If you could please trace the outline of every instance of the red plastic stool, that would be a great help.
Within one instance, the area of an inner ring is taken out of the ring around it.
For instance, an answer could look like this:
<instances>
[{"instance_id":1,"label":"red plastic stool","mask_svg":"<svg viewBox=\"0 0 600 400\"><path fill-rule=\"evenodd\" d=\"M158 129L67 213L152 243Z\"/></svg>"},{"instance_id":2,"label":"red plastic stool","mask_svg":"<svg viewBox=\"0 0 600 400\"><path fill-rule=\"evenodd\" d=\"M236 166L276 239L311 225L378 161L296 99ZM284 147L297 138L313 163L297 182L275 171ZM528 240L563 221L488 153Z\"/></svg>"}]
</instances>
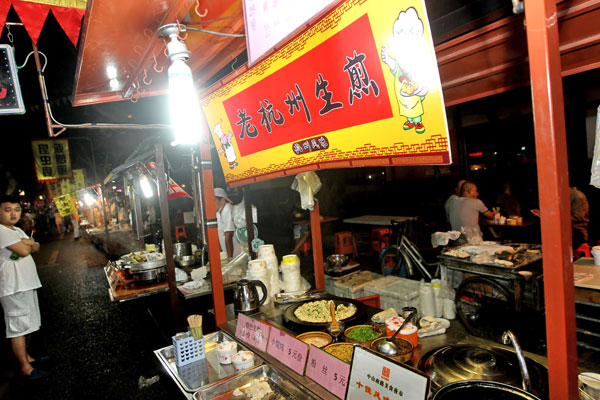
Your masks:
<instances>
[{"instance_id":1,"label":"red plastic stool","mask_svg":"<svg viewBox=\"0 0 600 400\"><path fill-rule=\"evenodd\" d=\"M311 240L310 235L299 250L302 251L305 256L307 256L312 247L311 242Z\"/></svg>"},{"instance_id":2,"label":"red plastic stool","mask_svg":"<svg viewBox=\"0 0 600 400\"><path fill-rule=\"evenodd\" d=\"M334 238L334 248L336 254L352 254L357 258L357 253L356 244L355 240L351 232L336 232Z\"/></svg>"},{"instance_id":3,"label":"red plastic stool","mask_svg":"<svg viewBox=\"0 0 600 400\"><path fill-rule=\"evenodd\" d=\"M187 239L187 235L185 230L185 226L183 225L177 225L175 229L175 239L176 241L180 239L180 238Z\"/></svg>"},{"instance_id":4,"label":"red plastic stool","mask_svg":"<svg viewBox=\"0 0 600 400\"><path fill-rule=\"evenodd\" d=\"M371 231L371 250L379 253L382 249L390 245L391 241L391 235L392 233L390 228L373 228Z\"/></svg>"},{"instance_id":5,"label":"red plastic stool","mask_svg":"<svg viewBox=\"0 0 600 400\"><path fill-rule=\"evenodd\" d=\"M574 250L574 258L588 257L591 257L590 248L587 242L582 244L578 248Z\"/></svg>"}]
</instances>

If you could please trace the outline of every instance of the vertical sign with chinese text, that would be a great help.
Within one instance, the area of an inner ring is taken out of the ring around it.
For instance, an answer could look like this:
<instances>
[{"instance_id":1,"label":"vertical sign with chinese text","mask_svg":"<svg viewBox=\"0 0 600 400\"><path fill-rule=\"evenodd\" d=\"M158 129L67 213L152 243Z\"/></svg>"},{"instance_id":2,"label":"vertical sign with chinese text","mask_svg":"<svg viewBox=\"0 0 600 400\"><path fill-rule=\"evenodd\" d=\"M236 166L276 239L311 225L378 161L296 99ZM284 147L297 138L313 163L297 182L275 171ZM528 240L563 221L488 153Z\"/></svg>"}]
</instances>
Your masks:
<instances>
[{"instance_id":1,"label":"vertical sign with chinese text","mask_svg":"<svg viewBox=\"0 0 600 400\"><path fill-rule=\"evenodd\" d=\"M57 209L62 217L75 213L76 213L76 209L74 204L73 199L70 195L66 194L54 199Z\"/></svg>"},{"instance_id":2,"label":"vertical sign with chinese text","mask_svg":"<svg viewBox=\"0 0 600 400\"><path fill-rule=\"evenodd\" d=\"M39 182L52 181L62 179L72 179L72 173L70 160L69 143L67 139L47 139L43 140L33 140L32 145L36 175Z\"/></svg>"},{"instance_id":3,"label":"vertical sign with chinese text","mask_svg":"<svg viewBox=\"0 0 600 400\"><path fill-rule=\"evenodd\" d=\"M347 0L341 2L318 20L314 21L274 53L242 73L216 85L202 99L203 107L227 182L233 186L319 169L368 166L446 164L451 163L448 132L440 80L424 2L420 0Z\"/></svg>"},{"instance_id":4,"label":"vertical sign with chinese text","mask_svg":"<svg viewBox=\"0 0 600 400\"><path fill-rule=\"evenodd\" d=\"M77 190L85 188L85 175L83 169L73 169L73 178L69 180L49 181L46 182L47 187L50 198L54 199L64 194L71 194Z\"/></svg>"}]
</instances>

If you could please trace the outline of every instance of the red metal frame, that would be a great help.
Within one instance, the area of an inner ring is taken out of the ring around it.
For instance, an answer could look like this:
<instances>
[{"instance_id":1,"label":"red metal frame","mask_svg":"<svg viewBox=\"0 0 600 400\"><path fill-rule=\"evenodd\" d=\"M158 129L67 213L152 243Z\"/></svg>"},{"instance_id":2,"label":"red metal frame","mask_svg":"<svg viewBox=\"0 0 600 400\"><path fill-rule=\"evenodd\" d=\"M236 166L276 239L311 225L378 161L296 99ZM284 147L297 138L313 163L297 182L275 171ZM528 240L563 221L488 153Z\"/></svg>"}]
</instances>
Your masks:
<instances>
[{"instance_id":1,"label":"red metal frame","mask_svg":"<svg viewBox=\"0 0 600 400\"><path fill-rule=\"evenodd\" d=\"M319 209L320 209L318 200L316 201L313 209L310 213L311 233L312 241L315 278L315 288L322 290L326 289L325 288L324 272L323 261L322 246L321 225L320 214Z\"/></svg>"},{"instance_id":2,"label":"red metal frame","mask_svg":"<svg viewBox=\"0 0 600 400\"><path fill-rule=\"evenodd\" d=\"M573 270L566 138L558 29L557 11L555 0L530 0L525 2L527 37L534 115L539 194L540 200L544 279L550 395L550 399L577 399L577 347L576 343Z\"/></svg>"}]
</instances>

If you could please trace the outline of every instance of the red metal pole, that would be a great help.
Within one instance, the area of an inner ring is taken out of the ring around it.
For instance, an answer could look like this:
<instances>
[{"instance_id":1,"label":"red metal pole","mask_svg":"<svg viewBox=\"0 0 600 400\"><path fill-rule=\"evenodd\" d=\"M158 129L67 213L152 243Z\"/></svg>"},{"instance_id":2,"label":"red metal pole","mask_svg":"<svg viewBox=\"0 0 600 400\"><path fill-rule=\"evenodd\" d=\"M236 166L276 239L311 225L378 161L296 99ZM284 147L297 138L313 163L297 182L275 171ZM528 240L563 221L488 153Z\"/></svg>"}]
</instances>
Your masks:
<instances>
[{"instance_id":1,"label":"red metal pole","mask_svg":"<svg viewBox=\"0 0 600 400\"><path fill-rule=\"evenodd\" d=\"M311 232L312 240L313 256L315 279L315 288L324 290L325 286L323 262L321 227L320 213L319 208L319 202L315 200L315 204L313 209L310 213Z\"/></svg>"},{"instance_id":2,"label":"red metal pole","mask_svg":"<svg viewBox=\"0 0 600 400\"><path fill-rule=\"evenodd\" d=\"M168 188L165 171L164 150L162 144L155 144L155 153L157 185L157 191L161 218L165 257L166 257L167 277L172 315L174 332L180 332L186 327L184 313L180 303L177 291L175 269L173 254L173 246L167 194Z\"/></svg>"},{"instance_id":3,"label":"red metal pole","mask_svg":"<svg viewBox=\"0 0 600 400\"><path fill-rule=\"evenodd\" d=\"M564 110L557 14L555 0L525 0L526 23L534 116L537 164L541 219L547 337L550 399L577 399L577 343L575 325L574 288L568 172Z\"/></svg>"},{"instance_id":4,"label":"red metal pole","mask_svg":"<svg viewBox=\"0 0 600 400\"><path fill-rule=\"evenodd\" d=\"M204 206L206 226L206 238L208 246L211 270L210 274L212 287L213 302L215 314L216 326L222 325L227 322L224 295L224 290L220 257L220 249L216 213L216 207L214 193L212 163L211 159L210 146L204 142L199 145L202 171L202 186L200 189L204 202Z\"/></svg>"}]
</instances>

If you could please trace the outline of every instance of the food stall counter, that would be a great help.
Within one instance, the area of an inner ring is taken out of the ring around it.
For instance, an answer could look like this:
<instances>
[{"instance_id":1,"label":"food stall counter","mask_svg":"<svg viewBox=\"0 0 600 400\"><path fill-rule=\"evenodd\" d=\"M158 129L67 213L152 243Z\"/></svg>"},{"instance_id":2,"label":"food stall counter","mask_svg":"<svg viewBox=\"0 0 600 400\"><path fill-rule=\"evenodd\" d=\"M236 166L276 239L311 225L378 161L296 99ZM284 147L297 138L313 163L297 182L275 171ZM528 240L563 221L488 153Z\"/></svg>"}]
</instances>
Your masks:
<instances>
[{"instance_id":1,"label":"food stall counter","mask_svg":"<svg viewBox=\"0 0 600 400\"><path fill-rule=\"evenodd\" d=\"M104 269L105 275L109 284L108 292L110 300L121 302L151 295L163 292L168 292L168 284L166 281L157 283L152 283L140 285L135 283L131 280L124 277L124 275L119 273L113 262L109 261Z\"/></svg>"}]
</instances>

